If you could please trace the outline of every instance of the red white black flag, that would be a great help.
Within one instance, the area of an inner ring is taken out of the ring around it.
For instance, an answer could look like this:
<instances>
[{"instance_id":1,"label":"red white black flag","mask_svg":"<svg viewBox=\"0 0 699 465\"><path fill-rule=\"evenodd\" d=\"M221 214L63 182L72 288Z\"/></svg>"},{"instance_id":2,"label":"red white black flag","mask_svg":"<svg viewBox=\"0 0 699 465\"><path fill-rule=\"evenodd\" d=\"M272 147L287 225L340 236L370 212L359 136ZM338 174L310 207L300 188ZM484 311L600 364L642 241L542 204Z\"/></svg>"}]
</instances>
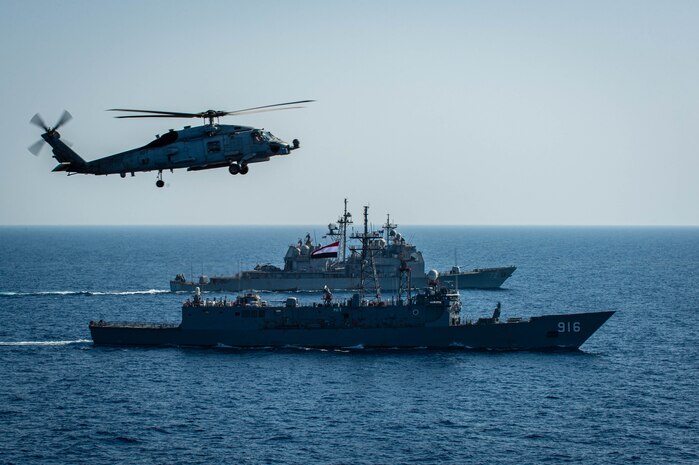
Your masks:
<instances>
[{"instance_id":1,"label":"red white black flag","mask_svg":"<svg viewBox=\"0 0 699 465\"><path fill-rule=\"evenodd\" d=\"M339 241L333 243L320 248L316 250L311 253L311 258L329 258L338 256L339 246Z\"/></svg>"}]
</instances>

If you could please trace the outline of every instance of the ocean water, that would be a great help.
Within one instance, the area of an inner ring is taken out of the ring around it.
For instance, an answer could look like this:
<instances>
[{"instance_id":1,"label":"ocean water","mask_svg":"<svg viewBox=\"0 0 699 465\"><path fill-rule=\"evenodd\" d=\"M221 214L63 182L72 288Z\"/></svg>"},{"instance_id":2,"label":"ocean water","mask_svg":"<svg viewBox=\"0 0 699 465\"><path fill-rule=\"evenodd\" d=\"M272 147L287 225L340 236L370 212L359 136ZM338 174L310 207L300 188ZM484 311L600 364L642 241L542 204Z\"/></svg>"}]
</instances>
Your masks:
<instances>
[{"instance_id":1,"label":"ocean water","mask_svg":"<svg viewBox=\"0 0 699 465\"><path fill-rule=\"evenodd\" d=\"M93 348L87 325L91 319L177 322L184 294L169 293L168 281L178 273L231 274L264 261L280 265L287 246L308 232L320 240L323 230L317 227L28 227L0 227L0 463L23 464L87 463L264 464L557 463L699 463L699 228L639 228L403 227L400 231L424 252L428 266L445 270L456 262L465 268L516 264L517 272L498 291L461 291L468 317L487 316L499 300L504 316L611 309L618 311L577 353L501 353L415 350L207 349ZM282 300L285 294L268 293L267 300Z\"/></svg>"}]
</instances>

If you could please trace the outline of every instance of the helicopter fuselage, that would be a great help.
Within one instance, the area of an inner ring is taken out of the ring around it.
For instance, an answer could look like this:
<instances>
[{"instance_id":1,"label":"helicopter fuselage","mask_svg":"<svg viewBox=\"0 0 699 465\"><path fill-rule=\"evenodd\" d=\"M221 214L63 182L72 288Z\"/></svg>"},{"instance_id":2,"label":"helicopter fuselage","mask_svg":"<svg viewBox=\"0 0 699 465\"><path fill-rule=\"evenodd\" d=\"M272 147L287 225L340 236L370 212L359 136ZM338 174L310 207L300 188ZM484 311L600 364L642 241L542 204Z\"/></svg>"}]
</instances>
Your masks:
<instances>
[{"instance_id":1,"label":"helicopter fuselage","mask_svg":"<svg viewBox=\"0 0 699 465\"><path fill-rule=\"evenodd\" d=\"M144 146L88 162L83 165L70 163L59 165L58 170L68 172L100 175L117 174L124 176L128 173L157 170L187 168L191 171L227 167L235 163L242 165L259 162L267 161L273 156L289 154L295 147L274 136L269 132L251 127L228 125L205 125L194 127L187 126L181 130L171 130Z\"/></svg>"}]
</instances>

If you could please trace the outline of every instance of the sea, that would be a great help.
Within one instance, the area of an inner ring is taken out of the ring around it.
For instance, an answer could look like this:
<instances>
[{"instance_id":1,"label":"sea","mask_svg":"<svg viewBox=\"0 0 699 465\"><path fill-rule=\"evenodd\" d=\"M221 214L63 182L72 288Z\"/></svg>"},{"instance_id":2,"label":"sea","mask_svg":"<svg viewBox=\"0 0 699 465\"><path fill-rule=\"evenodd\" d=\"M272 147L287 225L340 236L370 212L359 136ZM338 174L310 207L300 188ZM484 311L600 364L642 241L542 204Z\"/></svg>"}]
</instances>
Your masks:
<instances>
[{"instance_id":1,"label":"sea","mask_svg":"<svg viewBox=\"0 0 699 465\"><path fill-rule=\"evenodd\" d=\"M499 290L461 290L461 297L467 318L489 316L500 301L504 317L612 309L616 313L576 352L557 353L360 349L319 350L306 347L251 349L139 348L93 347L88 328L89 320L179 322L182 303L189 295L169 292L169 281L176 275L229 275L264 262L280 266L287 247L309 233L315 242L325 243L321 226L167 227L0 227L0 464L559 464L699 464L699 227L482 227L404 226L399 231L422 250L428 267L439 270L514 265L518 268ZM286 293L264 293L265 300L284 301ZM316 293L299 293L301 300L320 301Z\"/></svg>"}]
</instances>

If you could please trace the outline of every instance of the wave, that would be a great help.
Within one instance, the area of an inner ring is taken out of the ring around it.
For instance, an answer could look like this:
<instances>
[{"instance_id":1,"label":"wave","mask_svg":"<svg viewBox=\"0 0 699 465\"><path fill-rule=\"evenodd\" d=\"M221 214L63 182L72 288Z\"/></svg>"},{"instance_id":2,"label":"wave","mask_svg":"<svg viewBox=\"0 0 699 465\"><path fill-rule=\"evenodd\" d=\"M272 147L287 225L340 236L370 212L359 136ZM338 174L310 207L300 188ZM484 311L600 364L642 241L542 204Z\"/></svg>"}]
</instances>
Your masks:
<instances>
[{"instance_id":1,"label":"wave","mask_svg":"<svg viewBox=\"0 0 699 465\"><path fill-rule=\"evenodd\" d=\"M0 341L0 346L63 346L67 345L78 344L91 343L93 340L85 339L78 339L80 340L60 341Z\"/></svg>"},{"instance_id":2,"label":"wave","mask_svg":"<svg viewBox=\"0 0 699 465\"><path fill-rule=\"evenodd\" d=\"M149 289L151 290L129 291L72 291L68 290L64 291L48 291L26 292L18 292L0 291L0 297L18 297L41 296L113 296L136 295L149 295L171 293L171 290Z\"/></svg>"},{"instance_id":3,"label":"wave","mask_svg":"<svg viewBox=\"0 0 699 465\"><path fill-rule=\"evenodd\" d=\"M360 343L360 344L355 345L353 346L343 347L343 349L354 350L363 350L365 349L364 345Z\"/></svg>"}]
</instances>

